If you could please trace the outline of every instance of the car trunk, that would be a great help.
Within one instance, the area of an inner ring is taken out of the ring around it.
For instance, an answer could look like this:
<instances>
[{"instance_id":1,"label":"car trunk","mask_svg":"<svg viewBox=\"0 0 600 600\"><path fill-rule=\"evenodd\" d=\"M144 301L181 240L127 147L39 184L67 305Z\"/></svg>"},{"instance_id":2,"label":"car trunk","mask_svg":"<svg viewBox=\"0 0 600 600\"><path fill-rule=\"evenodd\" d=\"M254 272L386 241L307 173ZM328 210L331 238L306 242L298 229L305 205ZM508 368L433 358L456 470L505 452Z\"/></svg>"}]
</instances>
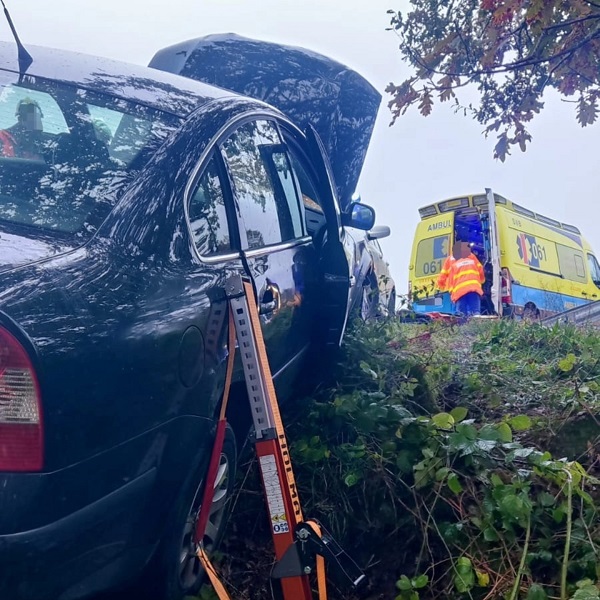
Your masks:
<instances>
[{"instance_id":1,"label":"car trunk","mask_svg":"<svg viewBox=\"0 0 600 600\"><path fill-rule=\"evenodd\" d=\"M44 260L72 250L76 246L50 235L41 235L36 231L27 232L23 231L19 232L16 228L0 221L0 273L19 267Z\"/></svg>"}]
</instances>

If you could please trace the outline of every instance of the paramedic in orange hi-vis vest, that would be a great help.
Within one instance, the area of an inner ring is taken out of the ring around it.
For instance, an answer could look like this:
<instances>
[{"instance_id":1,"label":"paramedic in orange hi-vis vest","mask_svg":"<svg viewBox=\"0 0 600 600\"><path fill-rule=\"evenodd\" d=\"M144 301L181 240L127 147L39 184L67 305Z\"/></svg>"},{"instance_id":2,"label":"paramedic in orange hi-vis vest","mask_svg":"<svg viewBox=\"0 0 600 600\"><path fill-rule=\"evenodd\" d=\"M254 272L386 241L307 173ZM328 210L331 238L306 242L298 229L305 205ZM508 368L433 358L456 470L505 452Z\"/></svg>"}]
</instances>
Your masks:
<instances>
[{"instance_id":1,"label":"paramedic in orange hi-vis vest","mask_svg":"<svg viewBox=\"0 0 600 600\"><path fill-rule=\"evenodd\" d=\"M441 271L439 276L437 280L437 285L440 291L449 291L447 285L449 271L452 264L455 260L454 256L451 253L445 260Z\"/></svg>"},{"instance_id":2,"label":"paramedic in orange hi-vis vest","mask_svg":"<svg viewBox=\"0 0 600 600\"><path fill-rule=\"evenodd\" d=\"M456 303L457 313L467 317L481 314L481 298L483 294L482 285L485 280L483 267L466 242L458 242L453 249L455 259L450 266L447 281L447 288L450 292L452 302Z\"/></svg>"}]
</instances>

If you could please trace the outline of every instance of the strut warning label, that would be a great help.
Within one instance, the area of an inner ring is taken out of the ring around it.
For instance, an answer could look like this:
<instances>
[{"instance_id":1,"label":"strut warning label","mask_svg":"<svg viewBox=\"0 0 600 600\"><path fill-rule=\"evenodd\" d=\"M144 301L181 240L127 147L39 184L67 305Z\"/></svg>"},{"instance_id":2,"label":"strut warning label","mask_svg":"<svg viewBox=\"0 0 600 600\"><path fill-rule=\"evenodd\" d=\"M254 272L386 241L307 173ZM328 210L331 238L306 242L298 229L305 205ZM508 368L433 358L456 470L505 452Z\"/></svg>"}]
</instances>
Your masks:
<instances>
[{"instance_id":1,"label":"strut warning label","mask_svg":"<svg viewBox=\"0 0 600 600\"><path fill-rule=\"evenodd\" d=\"M267 500L269 513L272 525L273 534L289 533L289 526L286 514L276 462L275 455L266 455L259 457L259 460L265 492Z\"/></svg>"}]
</instances>

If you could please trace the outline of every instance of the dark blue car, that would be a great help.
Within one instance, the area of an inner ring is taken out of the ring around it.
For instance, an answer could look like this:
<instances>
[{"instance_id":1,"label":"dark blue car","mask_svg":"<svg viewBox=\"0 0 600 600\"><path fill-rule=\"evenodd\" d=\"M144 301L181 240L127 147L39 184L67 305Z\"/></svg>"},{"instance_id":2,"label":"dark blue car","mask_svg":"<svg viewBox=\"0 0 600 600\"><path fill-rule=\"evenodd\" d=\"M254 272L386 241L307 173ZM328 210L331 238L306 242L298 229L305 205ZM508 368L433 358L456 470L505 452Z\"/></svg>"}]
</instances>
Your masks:
<instances>
[{"instance_id":1,"label":"dark blue car","mask_svg":"<svg viewBox=\"0 0 600 600\"><path fill-rule=\"evenodd\" d=\"M317 135L309 128L303 131L270 105L161 71L38 47L28 48L34 63L20 74L13 44L0 44L0 599L5 600L72 600L141 579L148 586L143 598L178 599L197 590L203 577L191 541L225 375L227 325L224 283L234 273L250 278L256 291L269 358L280 397L287 398L310 350L338 345L346 322L349 271L341 240L344 224L367 229L373 225L373 210L352 203L340 214L333 177ZM206 544L212 548L220 538L236 462L236 443L250 425L241 369L237 369L229 412L230 426L222 456ZM309 220L305 203L319 208ZM353 169L345 186L357 177Z\"/></svg>"}]
</instances>

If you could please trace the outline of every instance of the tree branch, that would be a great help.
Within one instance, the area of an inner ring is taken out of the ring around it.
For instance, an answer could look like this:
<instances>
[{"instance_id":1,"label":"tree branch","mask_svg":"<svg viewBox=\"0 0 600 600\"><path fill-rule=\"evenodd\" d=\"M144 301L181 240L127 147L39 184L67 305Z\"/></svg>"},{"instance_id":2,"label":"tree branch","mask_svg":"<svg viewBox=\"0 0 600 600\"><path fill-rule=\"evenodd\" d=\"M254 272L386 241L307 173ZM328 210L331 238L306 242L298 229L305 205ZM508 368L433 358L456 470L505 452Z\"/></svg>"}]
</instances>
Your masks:
<instances>
[{"instance_id":1,"label":"tree branch","mask_svg":"<svg viewBox=\"0 0 600 600\"><path fill-rule=\"evenodd\" d=\"M600 27L583 39L573 47L569 47L550 56L544 57L533 57L521 59L501 66L488 69L480 69L468 72L459 72L443 71L428 65L418 53L407 47L404 50L411 56L415 63L427 72L444 76L448 75L454 77L459 77L500 74L507 73L525 67L538 65L554 61L567 55L571 55L593 39L600 37Z\"/></svg>"},{"instance_id":2,"label":"tree branch","mask_svg":"<svg viewBox=\"0 0 600 600\"><path fill-rule=\"evenodd\" d=\"M600 13L598 14L589 15L578 19L574 19L570 21L566 21L545 27L544 30L545 33L551 31L567 27L571 27L578 24L591 20L596 20L600 19Z\"/></svg>"},{"instance_id":3,"label":"tree branch","mask_svg":"<svg viewBox=\"0 0 600 600\"><path fill-rule=\"evenodd\" d=\"M582 0L591 6L595 7L600 9L600 4L597 3L592 1L593 0Z\"/></svg>"}]
</instances>

